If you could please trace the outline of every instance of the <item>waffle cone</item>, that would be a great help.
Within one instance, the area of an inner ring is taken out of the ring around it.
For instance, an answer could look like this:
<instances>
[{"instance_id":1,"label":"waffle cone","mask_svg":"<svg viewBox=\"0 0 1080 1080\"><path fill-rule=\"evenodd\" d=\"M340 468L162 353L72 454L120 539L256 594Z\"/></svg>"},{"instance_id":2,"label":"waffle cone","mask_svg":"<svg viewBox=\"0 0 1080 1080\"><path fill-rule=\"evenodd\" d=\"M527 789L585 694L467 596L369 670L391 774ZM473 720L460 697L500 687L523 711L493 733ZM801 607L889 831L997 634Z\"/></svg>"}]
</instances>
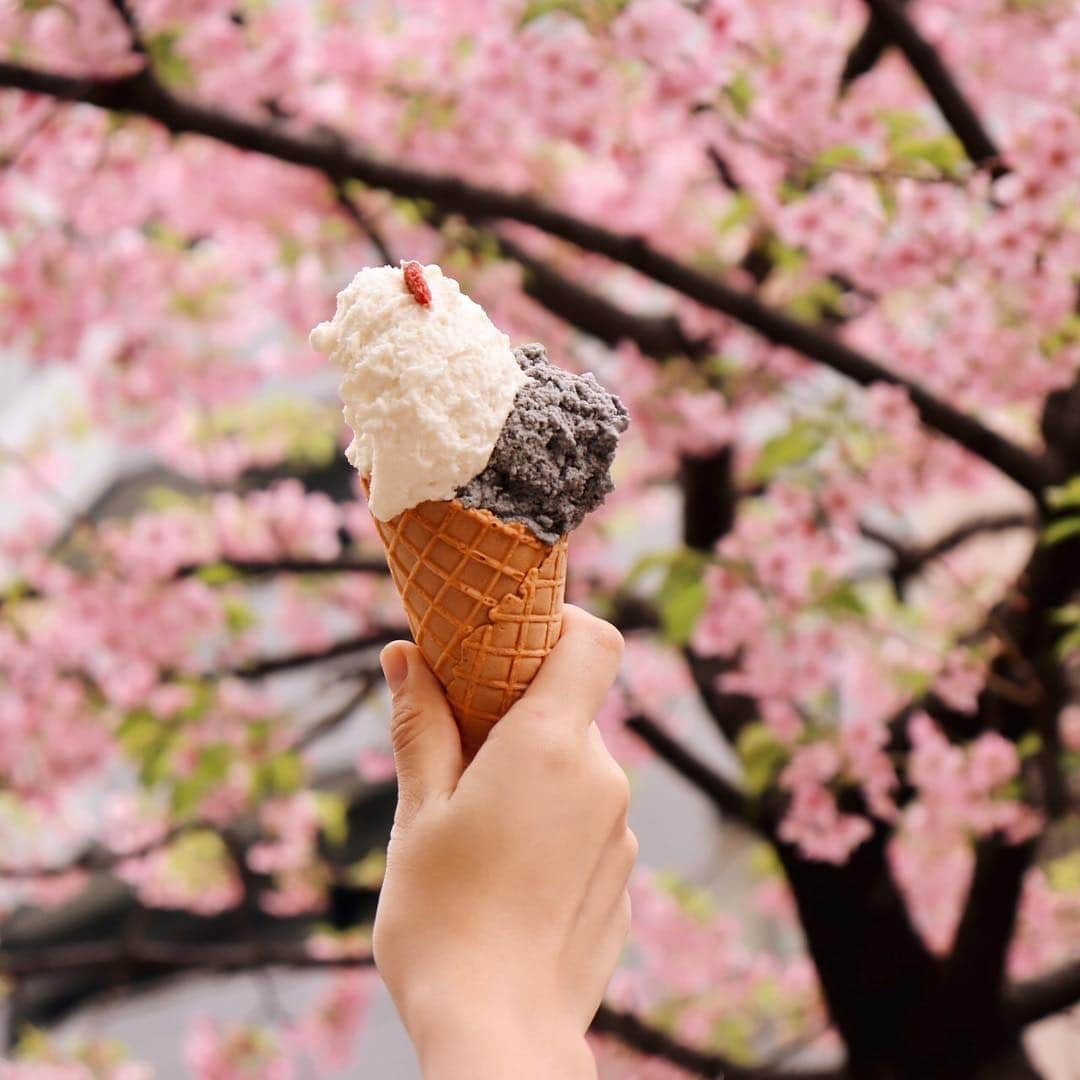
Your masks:
<instances>
[{"instance_id":1,"label":"waffle cone","mask_svg":"<svg viewBox=\"0 0 1080 1080\"><path fill-rule=\"evenodd\" d=\"M503 522L486 510L467 508L456 500L425 502L385 523L374 519L386 552L391 575L401 597L414 639L445 689L468 755L474 754L490 730L523 693L560 635L565 584L567 539L564 535L554 546L542 543L522 524Z\"/></svg>"}]
</instances>

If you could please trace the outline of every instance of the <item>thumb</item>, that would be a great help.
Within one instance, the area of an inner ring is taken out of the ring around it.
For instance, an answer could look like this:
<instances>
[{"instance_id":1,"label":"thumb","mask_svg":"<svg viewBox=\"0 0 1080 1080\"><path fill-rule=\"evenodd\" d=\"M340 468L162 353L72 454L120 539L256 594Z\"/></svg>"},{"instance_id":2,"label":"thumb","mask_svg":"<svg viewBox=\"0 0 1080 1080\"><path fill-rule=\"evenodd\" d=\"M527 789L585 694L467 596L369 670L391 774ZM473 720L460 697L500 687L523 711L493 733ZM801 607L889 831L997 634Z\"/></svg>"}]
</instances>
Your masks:
<instances>
[{"instance_id":1,"label":"thumb","mask_svg":"<svg viewBox=\"0 0 1080 1080\"><path fill-rule=\"evenodd\" d=\"M379 657L392 697L391 736L399 789L399 811L408 817L427 799L449 796L453 792L464 768L459 732L441 686L416 646L408 642L396 641L386 646Z\"/></svg>"}]
</instances>

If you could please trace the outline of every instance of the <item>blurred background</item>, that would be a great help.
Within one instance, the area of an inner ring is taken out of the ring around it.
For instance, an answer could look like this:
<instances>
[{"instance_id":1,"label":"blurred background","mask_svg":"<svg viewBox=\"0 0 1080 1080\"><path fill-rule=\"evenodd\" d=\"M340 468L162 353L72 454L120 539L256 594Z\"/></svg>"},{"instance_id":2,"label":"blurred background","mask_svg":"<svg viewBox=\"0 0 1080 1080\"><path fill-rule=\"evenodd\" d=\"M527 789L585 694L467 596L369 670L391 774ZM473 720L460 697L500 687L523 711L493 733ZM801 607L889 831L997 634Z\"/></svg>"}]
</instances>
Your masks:
<instances>
[{"instance_id":1,"label":"blurred background","mask_svg":"<svg viewBox=\"0 0 1080 1080\"><path fill-rule=\"evenodd\" d=\"M596 374L631 410L611 497L571 538L568 597L617 623L628 640L624 670L597 723L634 784L631 824L641 842L631 937L591 1034L602 1078L1080 1078L1080 602L1080 172L1080 12L1060 0L0 0L0 973L6 1048L0 1076L12 1080L419 1077L414 1055L370 963L370 933L395 797L378 648L408 631L354 472L346 462L336 374L306 341L358 268L410 259L439 263L517 344L541 340L559 365Z\"/></svg>"}]
</instances>

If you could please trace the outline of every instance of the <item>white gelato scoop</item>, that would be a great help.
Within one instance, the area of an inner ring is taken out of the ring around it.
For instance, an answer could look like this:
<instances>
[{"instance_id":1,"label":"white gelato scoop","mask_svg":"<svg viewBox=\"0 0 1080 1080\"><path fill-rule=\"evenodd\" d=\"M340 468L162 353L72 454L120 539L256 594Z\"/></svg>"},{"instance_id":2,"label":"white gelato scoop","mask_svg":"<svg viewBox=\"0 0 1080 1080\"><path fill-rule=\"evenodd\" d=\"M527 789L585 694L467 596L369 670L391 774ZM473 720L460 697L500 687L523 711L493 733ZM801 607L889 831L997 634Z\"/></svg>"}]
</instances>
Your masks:
<instances>
[{"instance_id":1,"label":"white gelato scoop","mask_svg":"<svg viewBox=\"0 0 1080 1080\"><path fill-rule=\"evenodd\" d=\"M526 376L512 354L508 337L493 325L482 308L462 293L458 284L434 264L421 268L430 294L430 304L419 301L407 287L402 269L388 266L362 269L338 296L335 316L311 330L310 343L345 370L340 388L344 418L355 435L345 454L362 475L369 477L369 509L382 522L427 500L447 500L485 468Z\"/></svg>"}]
</instances>

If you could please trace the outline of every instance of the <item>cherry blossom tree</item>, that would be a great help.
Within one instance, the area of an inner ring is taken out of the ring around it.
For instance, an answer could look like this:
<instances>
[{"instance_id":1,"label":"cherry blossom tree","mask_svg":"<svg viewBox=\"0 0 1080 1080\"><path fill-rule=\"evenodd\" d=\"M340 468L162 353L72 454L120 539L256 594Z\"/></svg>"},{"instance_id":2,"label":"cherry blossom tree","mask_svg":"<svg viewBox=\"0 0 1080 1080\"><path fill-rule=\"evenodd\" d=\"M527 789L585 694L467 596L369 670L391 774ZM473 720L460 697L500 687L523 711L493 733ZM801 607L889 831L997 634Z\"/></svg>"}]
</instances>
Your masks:
<instances>
[{"instance_id":1,"label":"cherry blossom tree","mask_svg":"<svg viewBox=\"0 0 1080 1080\"><path fill-rule=\"evenodd\" d=\"M236 1028L207 1015L177 1046L197 1078L286 1077L347 1062L373 988L367 938L392 800L386 746L357 745L338 771L318 766L318 746L379 698L376 652L404 626L360 492L345 462L333 377L305 340L357 267L412 258L441 262L517 341L543 340L562 365L596 371L632 409L613 497L572 538L570 595L620 624L629 639L626 673L599 720L630 773L657 758L755 845L757 938L709 892L651 865L635 879L632 941L593 1028L604 1077L781 1076L800 1047L835 1065L799 1075L872 1078L1037 1076L1019 1041L1026 1026L1080 1001L1080 850L1076 849L1080 724L1075 665L1080 647L1080 227L1080 14L1069 0L416 0L351 4L338 0L1 0L0 5L0 333L5 350L68 380L32 431L3 438L0 480L8 506L0 616L0 963L11 992L13 1054L3 1076L146 1077L147 1069L108 1041L71 1045L49 1036L46 1021L93 991L194 971L326 968L325 992L308 1013ZM121 447L131 466L88 506L72 506L67 492L93 439ZM111 897L109 927L66 936L43 912L73 912L90 895ZM689 724L694 713L712 720L708 747ZM739 769L712 764L727 746Z\"/></svg>"}]
</instances>

